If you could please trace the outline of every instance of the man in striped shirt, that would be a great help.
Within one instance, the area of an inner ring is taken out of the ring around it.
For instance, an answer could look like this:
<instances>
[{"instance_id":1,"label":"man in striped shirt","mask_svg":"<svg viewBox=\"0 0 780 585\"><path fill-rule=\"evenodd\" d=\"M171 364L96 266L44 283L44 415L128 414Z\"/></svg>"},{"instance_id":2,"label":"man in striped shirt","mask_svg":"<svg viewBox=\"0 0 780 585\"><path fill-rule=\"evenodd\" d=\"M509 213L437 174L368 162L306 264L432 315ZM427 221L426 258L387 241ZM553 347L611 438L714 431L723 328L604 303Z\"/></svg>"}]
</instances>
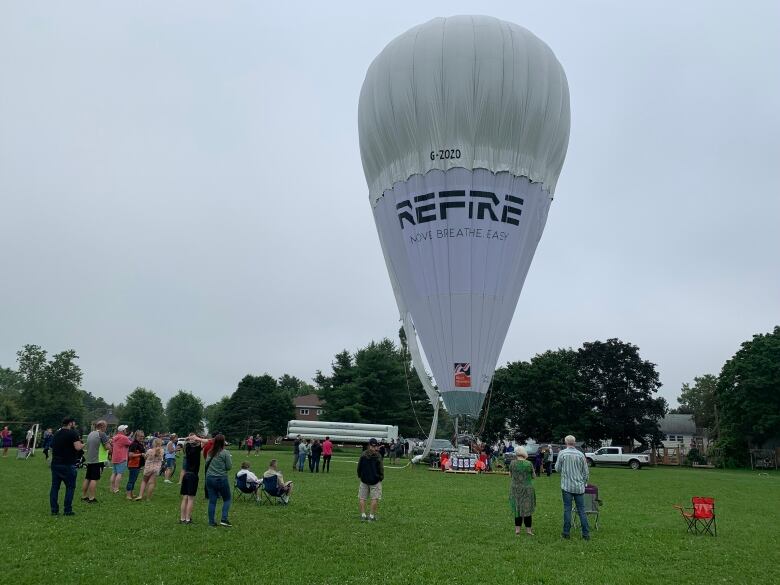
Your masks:
<instances>
[{"instance_id":1,"label":"man in striped shirt","mask_svg":"<svg viewBox=\"0 0 780 585\"><path fill-rule=\"evenodd\" d=\"M559 453L554 469L560 474L562 495L564 510L564 522L562 536L565 540L570 538L572 503L574 499L580 520L584 540L590 540L588 520L585 511L584 498L585 486L589 478L589 469L584 454L575 448L575 436L569 435L565 437L566 448Z\"/></svg>"}]
</instances>

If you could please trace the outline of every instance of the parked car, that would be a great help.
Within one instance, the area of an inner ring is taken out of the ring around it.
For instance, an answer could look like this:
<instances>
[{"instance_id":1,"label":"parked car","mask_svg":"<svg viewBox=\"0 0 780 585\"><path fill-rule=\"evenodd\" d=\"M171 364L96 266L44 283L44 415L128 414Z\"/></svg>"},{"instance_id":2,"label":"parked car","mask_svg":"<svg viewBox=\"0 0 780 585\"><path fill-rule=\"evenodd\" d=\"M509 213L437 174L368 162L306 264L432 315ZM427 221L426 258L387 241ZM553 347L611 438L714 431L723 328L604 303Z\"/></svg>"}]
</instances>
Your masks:
<instances>
[{"instance_id":1,"label":"parked car","mask_svg":"<svg viewBox=\"0 0 780 585\"><path fill-rule=\"evenodd\" d=\"M439 455L443 452L453 452L455 449L449 440L443 439L433 439L430 452L433 455ZM413 450L413 454L420 454L424 452L426 442L423 440L416 444Z\"/></svg>"},{"instance_id":2,"label":"parked car","mask_svg":"<svg viewBox=\"0 0 780 585\"><path fill-rule=\"evenodd\" d=\"M650 456L643 453L624 453L622 447L604 447L592 452L586 452L585 455L587 461L590 466L594 466L598 464L613 465L627 465L632 469L636 470L640 469L642 465L650 463Z\"/></svg>"}]
</instances>

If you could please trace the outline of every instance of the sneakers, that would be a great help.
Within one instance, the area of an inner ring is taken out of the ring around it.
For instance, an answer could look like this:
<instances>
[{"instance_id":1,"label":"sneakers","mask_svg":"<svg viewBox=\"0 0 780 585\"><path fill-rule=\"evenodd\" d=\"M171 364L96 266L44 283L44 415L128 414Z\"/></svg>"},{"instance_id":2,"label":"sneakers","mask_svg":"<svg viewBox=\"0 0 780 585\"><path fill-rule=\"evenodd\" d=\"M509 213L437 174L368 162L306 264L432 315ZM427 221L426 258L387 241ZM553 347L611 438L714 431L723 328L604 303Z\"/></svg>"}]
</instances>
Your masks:
<instances>
[{"instance_id":1,"label":"sneakers","mask_svg":"<svg viewBox=\"0 0 780 585\"><path fill-rule=\"evenodd\" d=\"M164 483L170 484L173 483L171 480L167 479L166 480L165 478Z\"/></svg>"},{"instance_id":2,"label":"sneakers","mask_svg":"<svg viewBox=\"0 0 780 585\"><path fill-rule=\"evenodd\" d=\"M141 496L135 496L137 497L133 498L133 501L142 501L143 499L143 497Z\"/></svg>"},{"instance_id":3,"label":"sneakers","mask_svg":"<svg viewBox=\"0 0 780 585\"><path fill-rule=\"evenodd\" d=\"M570 539L570 535L568 534L563 534L560 536L564 539L568 539L566 540Z\"/></svg>"},{"instance_id":4,"label":"sneakers","mask_svg":"<svg viewBox=\"0 0 780 585\"><path fill-rule=\"evenodd\" d=\"M229 521L223 520L224 521L220 521L219 525L225 527L232 527L232 525Z\"/></svg>"},{"instance_id":5,"label":"sneakers","mask_svg":"<svg viewBox=\"0 0 780 585\"><path fill-rule=\"evenodd\" d=\"M282 495L280 499L284 504L288 504L289 502L289 495L285 495Z\"/></svg>"},{"instance_id":6,"label":"sneakers","mask_svg":"<svg viewBox=\"0 0 780 585\"><path fill-rule=\"evenodd\" d=\"M372 514L368 516L368 521L370 522L374 522L378 519Z\"/></svg>"},{"instance_id":7,"label":"sneakers","mask_svg":"<svg viewBox=\"0 0 780 585\"><path fill-rule=\"evenodd\" d=\"M95 497L95 499L87 499L86 503L87 502L89 504L94 504L98 503L98 501Z\"/></svg>"},{"instance_id":8,"label":"sneakers","mask_svg":"<svg viewBox=\"0 0 780 585\"><path fill-rule=\"evenodd\" d=\"M366 514L364 513L362 513L361 516L361 521L367 521L368 518Z\"/></svg>"},{"instance_id":9,"label":"sneakers","mask_svg":"<svg viewBox=\"0 0 780 585\"><path fill-rule=\"evenodd\" d=\"M75 512L71 511L67 511L62 515L67 516L75 516Z\"/></svg>"},{"instance_id":10,"label":"sneakers","mask_svg":"<svg viewBox=\"0 0 780 585\"><path fill-rule=\"evenodd\" d=\"M89 498L85 496L81 498L81 501L87 502L88 500L89 502Z\"/></svg>"}]
</instances>

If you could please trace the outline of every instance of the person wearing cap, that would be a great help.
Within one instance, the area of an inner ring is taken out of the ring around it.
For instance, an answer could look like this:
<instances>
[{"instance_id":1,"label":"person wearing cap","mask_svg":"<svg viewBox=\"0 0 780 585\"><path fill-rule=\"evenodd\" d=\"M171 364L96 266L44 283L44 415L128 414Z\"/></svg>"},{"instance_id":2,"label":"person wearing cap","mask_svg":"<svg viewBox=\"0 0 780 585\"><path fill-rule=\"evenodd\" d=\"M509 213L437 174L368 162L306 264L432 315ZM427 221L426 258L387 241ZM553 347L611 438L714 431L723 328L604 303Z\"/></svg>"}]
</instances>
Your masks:
<instances>
[{"instance_id":1,"label":"person wearing cap","mask_svg":"<svg viewBox=\"0 0 780 585\"><path fill-rule=\"evenodd\" d=\"M72 505L76 486L77 474L76 465L83 447L80 434L75 430L76 422L73 417L67 417L62 421L62 425L54 435L52 447L50 502L51 514L55 516L59 514L59 492L61 484L65 483L64 516L74 516Z\"/></svg>"},{"instance_id":2,"label":"person wearing cap","mask_svg":"<svg viewBox=\"0 0 780 585\"><path fill-rule=\"evenodd\" d=\"M112 472L110 482L110 488L112 493L118 493L122 477L128 467L128 456L129 448L132 442L128 435L128 426L123 424L117 427L117 431L111 440L111 454Z\"/></svg>"},{"instance_id":3,"label":"person wearing cap","mask_svg":"<svg viewBox=\"0 0 780 585\"><path fill-rule=\"evenodd\" d=\"M361 520L375 521L377 512L378 502L382 496L382 484L384 473L382 459L378 450L379 444L375 438L371 438L368 443L368 447L362 454L358 462L357 470L357 474L360 479L359 491L358 495ZM366 500L370 498L371 501L370 506L370 513L366 517Z\"/></svg>"}]
</instances>

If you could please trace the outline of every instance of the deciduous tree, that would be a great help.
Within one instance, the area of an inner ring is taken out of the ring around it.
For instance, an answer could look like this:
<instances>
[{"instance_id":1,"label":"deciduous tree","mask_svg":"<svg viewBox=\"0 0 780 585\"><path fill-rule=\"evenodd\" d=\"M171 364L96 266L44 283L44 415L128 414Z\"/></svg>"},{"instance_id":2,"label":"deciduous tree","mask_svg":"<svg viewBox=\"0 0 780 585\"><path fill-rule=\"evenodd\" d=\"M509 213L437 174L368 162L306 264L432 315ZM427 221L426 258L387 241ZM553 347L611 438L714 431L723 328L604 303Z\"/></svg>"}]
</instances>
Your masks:
<instances>
[{"instance_id":1,"label":"deciduous tree","mask_svg":"<svg viewBox=\"0 0 780 585\"><path fill-rule=\"evenodd\" d=\"M720 430L719 443L727 457L737 462L746 462L748 446L760 447L765 440L780 437L780 327L775 327L772 333L755 335L752 340L743 343L740 350L722 367L717 386L717 403L719 408Z\"/></svg>"},{"instance_id":2,"label":"deciduous tree","mask_svg":"<svg viewBox=\"0 0 780 585\"><path fill-rule=\"evenodd\" d=\"M681 414L692 414L697 427L709 429L712 433L715 429L716 415L716 395L718 379L715 375L707 374L700 377L695 377L692 385L683 383L681 394L677 399L680 406L676 411Z\"/></svg>"},{"instance_id":3,"label":"deciduous tree","mask_svg":"<svg viewBox=\"0 0 780 585\"><path fill-rule=\"evenodd\" d=\"M159 397L152 391L142 387L138 387L131 393L127 397L123 412L123 419L129 425L132 430L144 430L146 434L163 430L164 416L162 403Z\"/></svg>"},{"instance_id":4,"label":"deciduous tree","mask_svg":"<svg viewBox=\"0 0 780 585\"><path fill-rule=\"evenodd\" d=\"M597 341L584 344L577 352L577 363L578 375L585 388L585 392L592 397L592 406L597 416L591 417L589 433L591 437L611 438L613 444L631 446L634 440L644 444L658 435L658 420L666 413L666 402L663 398L655 396L661 384L654 364L640 358L638 346L613 338L605 342Z\"/></svg>"},{"instance_id":5,"label":"deciduous tree","mask_svg":"<svg viewBox=\"0 0 780 585\"><path fill-rule=\"evenodd\" d=\"M221 426L218 430L226 434L229 439L236 441L252 433L258 432L264 435L283 435L286 431L288 421L293 418L293 403L289 395L280 389L275 379L266 373L261 376L246 375L239 383L236 390L221 410Z\"/></svg>"},{"instance_id":6,"label":"deciduous tree","mask_svg":"<svg viewBox=\"0 0 780 585\"><path fill-rule=\"evenodd\" d=\"M79 386L82 380L81 368L74 362L79 358L74 350L67 350L56 354L48 361L47 352L39 346L27 344L17 354L19 366L18 372L23 381L20 402L22 413L27 420L41 423L45 427L56 427L65 415L71 415L78 419L80 423L89 423L83 420L83 410Z\"/></svg>"},{"instance_id":7,"label":"deciduous tree","mask_svg":"<svg viewBox=\"0 0 780 585\"><path fill-rule=\"evenodd\" d=\"M201 399L196 397L192 394L183 390L179 390L167 403L165 411L168 423L168 430L178 434L180 436L185 436L191 432L201 433L203 430L204 408Z\"/></svg>"}]
</instances>

